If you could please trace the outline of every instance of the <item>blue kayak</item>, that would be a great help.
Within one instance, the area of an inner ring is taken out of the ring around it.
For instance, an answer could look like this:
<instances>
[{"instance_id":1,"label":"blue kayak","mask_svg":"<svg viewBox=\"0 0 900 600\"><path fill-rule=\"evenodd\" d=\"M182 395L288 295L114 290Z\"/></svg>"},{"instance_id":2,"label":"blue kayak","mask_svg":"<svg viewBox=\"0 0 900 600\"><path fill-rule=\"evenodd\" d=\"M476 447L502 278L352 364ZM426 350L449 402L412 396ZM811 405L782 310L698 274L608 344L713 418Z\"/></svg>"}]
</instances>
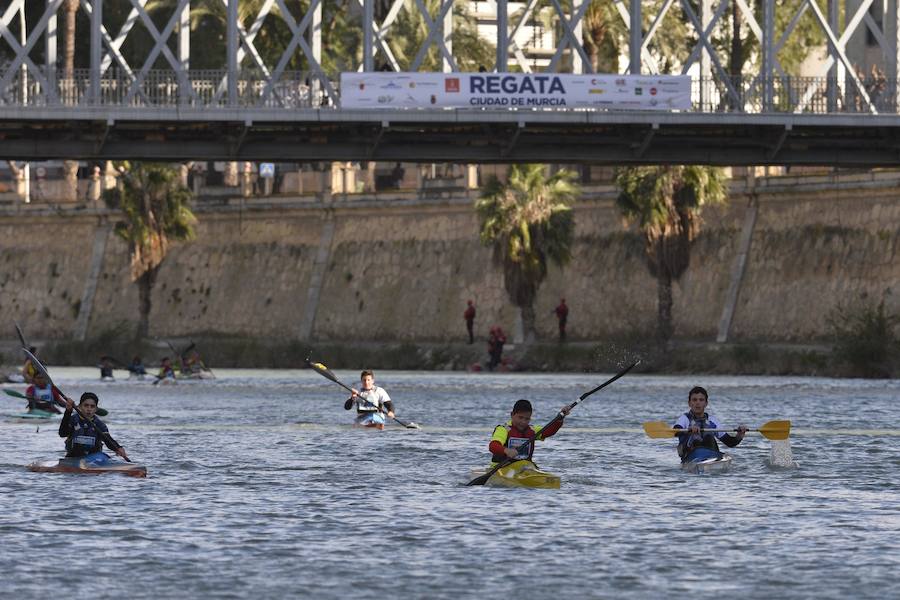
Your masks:
<instances>
[{"instance_id":1,"label":"blue kayak","mask_svg":"<svg viewBox=\"0 0 900 600\"><path fill-rule=\"evenodd\" d=\"M71 473L95 474L112 473L120 473L135 477L146 477L147 471L145 466L140 464L127 462L109 456L101 451L81 457L69 457L35 462L27 466L29 471L36 472Z\"/></svg>"},{"instance_id":2,"label":"blue kayak","mask_svg":"<svg viewBox=\"0 0 900 600\"><path fill-rule=\"evenodd\" d=\"M724 472L730 469L733 460L731 455L720 452L707 448L700 447L693 450L682 463L682 469L687 472L702 474Z\"/></svg>"}]
</instances>

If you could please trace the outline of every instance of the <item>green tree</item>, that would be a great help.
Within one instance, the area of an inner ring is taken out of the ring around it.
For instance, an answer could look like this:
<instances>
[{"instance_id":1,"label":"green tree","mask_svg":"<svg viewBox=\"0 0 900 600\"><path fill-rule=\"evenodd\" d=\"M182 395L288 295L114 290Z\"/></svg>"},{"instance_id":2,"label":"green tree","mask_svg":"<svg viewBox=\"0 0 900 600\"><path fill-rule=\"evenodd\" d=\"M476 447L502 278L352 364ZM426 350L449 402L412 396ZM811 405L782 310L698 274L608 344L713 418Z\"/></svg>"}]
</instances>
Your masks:
<instances>
[{"instance_id":1,"label":"green tree","mask_svg":"<svg viewBox=\"0 0 900 600\"><path fill-rule=\"evenodd\" d=\"M193 239L196 220L189 206L191 191L181 183L179 170L165 163L117 163L122 174L116 188L104 191L104 199L108 207L121 211L122 220L116 223L114 232L128 244L131 262L131 278L138 285L140 318L137 333L138 339L147 337L149 330L149 317L151 309L151 295L160 267L168 252L171 241L184 241Z\"/></svg>"},{"instance_id":2,"label":"green tree","mask_svg":"<svg viewBox=\"0 0 900 600\"><path fill-rule=\"evenodd\" d=\"M494 176L488 181L475 205L480 222L480 234L483 244L492 247L494 260L503 270L505 289L512 303L520 309L526 342L535 340L535 320L534 303L539 287L546 277L549 260L561 268L571 260L571 248L574 236L574 219L570 205L581 190L573 181L574 174L563 169L547 178L544 164L518 164L509 167L507 183L502 183Z\"/></svg>"},{"instance_id":3,"label":"green tree","mask_svg":"<svg viewBox=\"0 0 900 600\"><path fill-rule=\"evenodd\" d=\"M657 333L662 344L671 338L674 330L672 315L672 283L680 278L689 266L692 242L699 231L702 211L705 206L726 201L725 176L721 167L679 166L628 167L617 170L616 183L620 191L616 201L626 218L635 223L644 239L647 263L650 273L656 278L658 299Z\"/></svg>"}]
</instances>

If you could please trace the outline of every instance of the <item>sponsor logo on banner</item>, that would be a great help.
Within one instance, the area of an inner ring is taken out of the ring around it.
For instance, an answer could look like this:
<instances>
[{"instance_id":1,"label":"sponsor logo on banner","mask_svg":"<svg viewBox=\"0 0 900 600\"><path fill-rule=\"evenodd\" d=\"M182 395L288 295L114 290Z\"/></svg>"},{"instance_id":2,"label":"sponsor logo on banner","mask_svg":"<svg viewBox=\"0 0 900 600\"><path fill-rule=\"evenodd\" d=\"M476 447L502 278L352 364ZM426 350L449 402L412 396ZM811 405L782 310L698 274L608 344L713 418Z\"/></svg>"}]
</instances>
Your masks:
<instances>
[{"instance_id":1,"label":"sponsor logo on banner","mask_svg":"<svg viewBox=\"0 0 900 600\"><path fill-rule=\"evenodd\" d=\"M460 80L457 78L447 78L445 81L445 91L449 93L459 93L461 88L460 87Z\"/></svg>"},{"instance_id":2,"label":"sponsor logo on banner","mask_svg":"<svg viewBox=\"0 0 900 600\"><path fill-rule=\"evenodd\" d=\"M657 93L657 88L655 87L651 87L649 91L650 95L655 96Z\"/></svg>"}]
</instances>

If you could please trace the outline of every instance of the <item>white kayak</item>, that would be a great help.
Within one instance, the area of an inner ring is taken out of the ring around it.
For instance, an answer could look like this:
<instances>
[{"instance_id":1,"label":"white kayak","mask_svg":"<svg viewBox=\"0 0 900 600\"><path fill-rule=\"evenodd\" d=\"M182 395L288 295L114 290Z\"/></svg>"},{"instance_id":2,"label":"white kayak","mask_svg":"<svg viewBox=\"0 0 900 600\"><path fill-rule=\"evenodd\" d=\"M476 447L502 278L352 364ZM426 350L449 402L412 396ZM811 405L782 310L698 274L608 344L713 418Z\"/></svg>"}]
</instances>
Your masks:
<instances>
[{"instance_id":1,"label":"white kayak","mask_svg":"<svg viewBox=\"0 0 900 600\"><path fill-rule=\"evenodd\" d=\"M727 471L731 468L733 461L732 456L728 454L704 448L698 448L691 453L681 464L682 469L686 472L698 474L722 473Z\"/></svg>"}]
</instances>

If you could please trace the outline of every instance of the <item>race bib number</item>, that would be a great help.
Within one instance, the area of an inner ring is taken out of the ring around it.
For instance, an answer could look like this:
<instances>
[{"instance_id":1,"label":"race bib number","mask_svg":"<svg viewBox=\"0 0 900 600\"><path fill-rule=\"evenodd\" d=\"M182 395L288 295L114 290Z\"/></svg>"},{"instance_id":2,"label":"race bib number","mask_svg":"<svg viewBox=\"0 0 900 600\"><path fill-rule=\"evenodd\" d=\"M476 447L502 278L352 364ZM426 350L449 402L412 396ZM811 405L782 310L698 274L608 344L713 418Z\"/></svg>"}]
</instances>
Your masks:
<instances>
[{"instance_id":1,"label":"race bib number","mask_svg":"<svg viewBox=\"0 0 900 600\"><path fill-rule=\"evenodd\" d=\"M73 440L74 443L79 445L94 446L96 438L91 436L76 436Z\"/></svg>"},{"instance_id":2,"label":"race bib number","mask_svg":"<svg viewBox=\"0 0 900 600\"><path fill-rule=\"evenodd\" d=\"M524 444L524 448L519 449L516 459L527 459L530 453L530 440L527 438L510 437L508 443L508 447L515 449L517 449Z\"/></svg>"}]
</instances>

